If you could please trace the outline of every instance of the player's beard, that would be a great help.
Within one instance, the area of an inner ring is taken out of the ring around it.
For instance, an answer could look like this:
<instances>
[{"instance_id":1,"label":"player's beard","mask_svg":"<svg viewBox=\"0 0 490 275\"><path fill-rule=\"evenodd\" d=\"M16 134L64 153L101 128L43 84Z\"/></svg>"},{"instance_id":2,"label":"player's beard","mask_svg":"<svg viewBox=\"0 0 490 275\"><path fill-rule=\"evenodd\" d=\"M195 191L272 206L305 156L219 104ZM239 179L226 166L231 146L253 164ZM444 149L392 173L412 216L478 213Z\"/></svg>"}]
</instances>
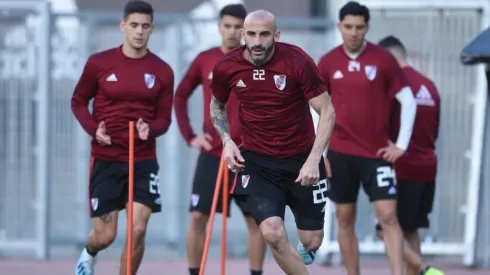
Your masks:
<instances>
[{"instance_id":1,"label":"player's beard","mask_svg":"<svg viewBox=\"0 0 490 275\"><path fill-rule=\"evenodd\" d=\"M271 42L273 43L268 47L266 48L262 46L252 47L247 46L247 50L248 50L250 57L251 55L252 60L255 65L260 66L267 62L271 55L273 51L275 44L275 42ZM258 49L259 50L264 51L264 56L260 58L254 58L253 55L253 51L254 49Z\"/></svg>"}]
</instances>

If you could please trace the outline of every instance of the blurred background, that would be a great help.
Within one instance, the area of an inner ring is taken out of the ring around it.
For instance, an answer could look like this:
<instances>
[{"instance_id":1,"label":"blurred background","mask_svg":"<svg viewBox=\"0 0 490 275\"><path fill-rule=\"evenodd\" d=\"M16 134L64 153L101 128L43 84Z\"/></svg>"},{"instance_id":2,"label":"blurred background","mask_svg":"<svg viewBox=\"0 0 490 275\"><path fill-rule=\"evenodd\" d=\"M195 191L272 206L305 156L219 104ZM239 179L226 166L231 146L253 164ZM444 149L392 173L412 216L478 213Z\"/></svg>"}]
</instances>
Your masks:
<instances>
[{"instance_id":1,"label":"blurred background","mask_svg":"<svg viewBox=\"0 0 490 275\"><path fill-rule=\"evenodd\" d=\"M57 259L76 259L91 227L88 212L89 137L81 128L71 113L70 99L88 55L123 43L119 25L125 1L103 0L0 0L0 258ZM375 42L386 35L393 34L401 38L408 50L412 65L435 81L441 94L442 122L437 150L439 161L435 207L431 219L431 228L423 233L423 252L431 257L446 258L468 266L490 267L490 180L489 167L490 135L486 135L488 85L482 65L464 66L459 61L460 51L483 30L490 26L490 0L446 0L442 1L418 0L366 0L361 2L370 8L372 17L368 39ZM187 147L174 122L166 135L158 139L163 212L152 217L147 237L147 258L185 259L185 238L191 182L198 152ZM201 51L220 44L216 19L219 11L224 5L241 2L236 0L188 1L154 0L156 30L150 40L150 49L171 64L179 81L195 56ZM282 32L281 40L299 45L316 60L341 42L336 26L339 9L347 0L245 0L247 10L266 9L275 14ZM364 257L384 255L383 245L375 237L373 212L364 194L360 192L357 231ZM228 225L228 258L246 258L246 226L239 210L233 206ZM325 223L326 235L318 262L325 264L340 264L333 212L330 206ZM203 112L201 91L196 91L190 102L194 130L201 129ZM100 256L117 259L124 242L126 222L122 213L117 242ZM221 216L217 217L210 257L218 256L221 228ZM291 240L296 241L294 218L290 214L285 218Z\"/></svg>"}]
</instances>

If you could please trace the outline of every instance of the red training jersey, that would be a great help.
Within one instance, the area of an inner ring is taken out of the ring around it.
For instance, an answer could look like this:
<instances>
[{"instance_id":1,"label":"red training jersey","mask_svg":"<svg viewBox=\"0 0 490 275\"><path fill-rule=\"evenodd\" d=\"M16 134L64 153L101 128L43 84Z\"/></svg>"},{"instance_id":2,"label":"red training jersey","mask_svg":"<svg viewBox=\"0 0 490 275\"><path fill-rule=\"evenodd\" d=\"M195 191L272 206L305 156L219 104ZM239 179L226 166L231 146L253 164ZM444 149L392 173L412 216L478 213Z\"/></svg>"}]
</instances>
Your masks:
<instances>
[{"instance_id":1,"label":"red training jersey","mask_svg":"<svg viewBox=\"0 0 490 275\"><path fill-rule=\"evenodd\" d=\"M71 101L72 112L86 132L92 137L92 156L96 158L111 161L128 161L129 133L129 122L140 119L149 124L149 137L145 141L138 138L138 133L135 129L135 160L152 159L156 158L156 143L155 138L165 133L170 125L173 96L174 74L170 66L151 52L139 59L131 59L123 54L122 46L94 54L88 58L80 79L75 88ZM102 146L96 141L95 136L98 125L102 120L105 124L107 133L111 138L111 146ZM88 103L93 98L93 113L89 112Z\"/></svg>"},{"instance_id":2,"label":"red training jersey","mask_svg":"<svg viewBox=\"0 0 490 275\"><path fill-rule=\"evenodd\" d=\"M222 142L220 137L216 131L210 119L210 109L211 95L210 84L213 77L213 69L216 63L225 56L219 47L216 47L200 53L192 63L179 85L175 93L174 103L176 118L180 131L188 145L196 135L192 128L189 118L188 111L188 101L195 89L200 85L203 87L204 113L203 133L209 134L212 138L211 144L212 146L211 150L207 151L203 148L200 151L217 156L221 156L222 146ZM241 130L238 114L238 108L239 104L234 95L232 95L227 103L227 110L230 127L230 135L234 141L240 143L241 137Z\"/></svg>"},{"instance_id":3,"label":"red training jersey","mask_svg":"<svg viewBox=\"0 0 490 275\"><path fill-rule=\"evenodd\" d=\"M235 94L239 102L239 117L242 125L243 135L243 147L258 154L280 158L286 158L310 150L316 137L309 105L309 100L326 92L326 87L321 78L314 62L303 50L296 46L278 42L275 46L273 55L267 63L261 66L257 66L244 59L243 53L246 49L245 45L230 52L214 67L211 87L214 97L221 102L227 102L231 92Z\"/></svg>"},{"instance_id":4,"label":"red training jersey","mask_svg":"<svg viewBox=\"0 0 490 275\"><path fill-rule=\"evenodd\" d=\"M435 180L437 171L437 158L435 152L435 145L438 134L440 115L440 97L435 84L429 79L411 67L405 67L403 70L407 78L414 95L417 106L417 113L411 138L406 154L395 163L395 170L397 179L421 182L429 182ZM393 130L392 137L396 138L398 134L400 113L400 103L395 104L392 120Z\"/></svg>"},{"instance_id":5,"label":"red training jersey","mask_svg":"<svg viewBox=\"0 0 490 275\"><path fill-rule=\"evenodd\" d=\"M393 56L382 48L371 43L367 43L364 50L356 56L349 56L344 50L342 46L337 47L322 57L318 65L321 75L327 86L336 114L335 126L328 149L345 154L369 158L377 158L376 154L379 149L388 145L390 134L390 117L395 96L403 87L409 86L402 70Z\"/></svg>"}]
</instances>

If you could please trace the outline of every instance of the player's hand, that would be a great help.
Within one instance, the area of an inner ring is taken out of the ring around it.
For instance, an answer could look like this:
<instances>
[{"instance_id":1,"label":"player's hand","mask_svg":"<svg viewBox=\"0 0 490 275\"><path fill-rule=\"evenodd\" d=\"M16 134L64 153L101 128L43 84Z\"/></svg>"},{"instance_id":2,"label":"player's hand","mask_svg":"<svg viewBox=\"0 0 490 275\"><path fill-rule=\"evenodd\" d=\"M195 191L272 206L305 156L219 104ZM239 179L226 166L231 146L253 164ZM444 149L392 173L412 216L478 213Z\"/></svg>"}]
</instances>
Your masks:
<instances>
[{"instance_id":1,"label":"player's hand","mask_svg":"<svg viewBox=\"0 0 490 275\"><path fill-rule=\"evenodd\" d=\"M213 140L210 134L205 133L204 135L200 136L196 136L196 137L192 139L190 143L191 147L199 149L203 148L206 151L208 151L212 149L211 141Z\"/></svg>"},{"instance_id":2,"label":"player's hand","mask_svg":"<svg viewBox=\"0 0 490 275\"><path fill-rule=\"evenodd\" d=\"M393 163L401 157L404 153L404 151L396 146L393 142L389 141L389 145L385 147L378 150L377 155L378 156L391 163Z\"/></svg>"},{"instance_id":3,"label":"player's hand","mask_svg":"<svg viewBox=\"0 0 490 275\"><path fill-rule=\"evenodd\" d=\"M109 135L108 135L106 131L105 122L103 121L101 122L100 122L96 131L96 135L95 136L98 143L104 146L112 145L111 144L111 139Z\"/></svg>"},{"instance_id":4,"label":"player's hand","mask_svg":"<svg viewBox=\"0 0 490 275\"><path fill-rule=\"evenodd\" d=\"M327 157L324 157L325 168L326 172L326 176L327 178L331 178L332 176L331 168L330 163Z\"/></svg>"},{"instance_id":5,"label":"player's hand","mask_svg":"<svg viewBox=\"0 0 490 275\"><path fill-rule=\"evenodd\" d=\"M301 169L299 173L299 175L295 181L295 182L300 183L304 186L311 186L317 184L319 181L320 176L319 167L319 162L317 161L312 160L308 158Z\"/></svg>"},{"instance_id":6,"label":"player's hand","mask_svg":"<svg viewBox=\"0 0 490 275\"><path fill-rule=\"evenodd\" d=\"M234 141L230 139L224 143L223 150L223 156L225 160L227 163L228 167L232 172L236 173L243 170L245 167L244 163L245 161L241 154L240 150L234 142Z\"/></svg>"},{"instance_id":7,"label":"player's hand","mask_svg":"<svg viewBox=\"0 0 490 275\"><path fill-rule=\"evenodd\" d=\"M136 124L136 128L138 133L139 138L142 140L147 140L149 135L149 125L146 123L140 118L137 122Z\"/></svg>"}]
</instances>

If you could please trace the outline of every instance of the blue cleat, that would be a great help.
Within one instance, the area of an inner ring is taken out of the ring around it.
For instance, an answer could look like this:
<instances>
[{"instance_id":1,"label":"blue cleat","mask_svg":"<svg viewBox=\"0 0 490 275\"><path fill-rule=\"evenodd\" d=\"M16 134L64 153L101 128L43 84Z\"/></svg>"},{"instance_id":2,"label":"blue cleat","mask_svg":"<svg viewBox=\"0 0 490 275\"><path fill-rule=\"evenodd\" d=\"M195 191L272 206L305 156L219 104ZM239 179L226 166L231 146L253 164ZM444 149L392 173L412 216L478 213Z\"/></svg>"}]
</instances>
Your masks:
<instances>
[{"instance_id":1,"label":"blue cleat","mask_svg":"<svg viewBox=\"0 0 490 275\"><path fill-rule=\"evenodd\" d=\"M315 251L308 251L303 245L300 240L299 244L298 242L297 250L299 254L302 258L305 265L309 265L313 263L315 259L316 253Z\"/></svg>"}]
</instances>

